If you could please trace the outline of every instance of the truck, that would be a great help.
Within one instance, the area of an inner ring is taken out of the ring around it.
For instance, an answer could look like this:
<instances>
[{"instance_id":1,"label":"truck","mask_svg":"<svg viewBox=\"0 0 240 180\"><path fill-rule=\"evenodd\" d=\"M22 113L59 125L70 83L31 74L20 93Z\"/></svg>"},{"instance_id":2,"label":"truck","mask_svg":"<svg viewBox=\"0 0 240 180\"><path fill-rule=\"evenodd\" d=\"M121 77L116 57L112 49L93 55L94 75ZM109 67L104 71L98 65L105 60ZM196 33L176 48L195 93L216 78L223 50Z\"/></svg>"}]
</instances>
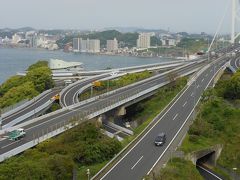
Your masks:
<instances>
[{"instance_id":1,"label":"truck","mask_svg":"<svg viewBox=\"0 0 240 180\"><path fill-rule=\"evenodd\" d=\"M14 140L15 141L19 139L24 137L26 134L25 130L21 128L20 128L16 130L15 130L11 132L10 131L9 138L10 140Z\"/></svg>"}]
</instances>

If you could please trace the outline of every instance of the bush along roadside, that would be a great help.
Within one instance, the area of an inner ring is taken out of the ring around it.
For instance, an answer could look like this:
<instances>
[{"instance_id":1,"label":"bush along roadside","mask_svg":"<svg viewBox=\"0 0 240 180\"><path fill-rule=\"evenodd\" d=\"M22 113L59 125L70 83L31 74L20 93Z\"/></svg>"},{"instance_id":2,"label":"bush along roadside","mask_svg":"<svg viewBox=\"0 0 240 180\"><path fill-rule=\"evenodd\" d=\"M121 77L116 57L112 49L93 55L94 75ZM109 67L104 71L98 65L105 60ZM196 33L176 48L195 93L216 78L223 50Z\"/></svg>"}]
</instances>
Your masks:
<instances>
[{"instance_id":1,"label":"bush along roadside","mask_svg":"<svg viewBox=\"0 0 240 180\"><path fill-rule=\"evenodd\" d=\"M26 75L27 76L14 76L10 77L7 81L0 85L0 108L4 108L15 104L23 100L27 99L31 99L44 91L53 87L54 83L52 79L52 73L48 66L48 62L46 61L38 61L38 62L30 66L27 70L28 71Z\"/></svg>"},{"instance_id":2,"label":"bush along roadside","mask_svg":"<svg viewBox=\"0 0 240 180\"><path fill-rule=\"evenodd\" d=\"M60 179L64 180L69 179L73 179L73 177L80 179L87 179L87 176L85 172L81 174L81 172L86 166L90 166L96 164L100 164L105 162L110 159L121 150L121 143L115 139L111 139L108 137L102 134L100 128L94 123L89 123L89 122L80 125L62 134L57 137L44 142L38 145L34 148L26 151L20 155L11 158L7 160L0 164L0 179Z\"/></svg>"},{"instance_id":3,"label":"bush along roadside","mask_svg":"<svg viewBox=\"0 0 240 180\"><path fill-rule=\"evenodd\" d=\"M220 81L217 84L214 89L209 89L203 94L196 119L190 127L188 133L179 149L187 155L201 151L205 149L209 149L220 144L223 148L215 167L207 164L208 167L226 179L230 179L240 177L240 153L239 149L240 137L239 138L240 130L240 108L240 101L239 97L240 91L239 85L240 73L239 71L229 78L229 74L224 74ZM182 159L180 160L174 159L167 164L166 168L160 169L160 175L157 179L162 179L163 175L166 175L164 179L184 179L188 179L194 170L196 173L196 168L193 164L190 166L187 165L192 162ZM196 179L201 178L200 174L196 175ZM181 166L179 166L179 161L183 162ZM190 170L186 171L183 171L185 168Z\"/></svg>"}]
</instances>

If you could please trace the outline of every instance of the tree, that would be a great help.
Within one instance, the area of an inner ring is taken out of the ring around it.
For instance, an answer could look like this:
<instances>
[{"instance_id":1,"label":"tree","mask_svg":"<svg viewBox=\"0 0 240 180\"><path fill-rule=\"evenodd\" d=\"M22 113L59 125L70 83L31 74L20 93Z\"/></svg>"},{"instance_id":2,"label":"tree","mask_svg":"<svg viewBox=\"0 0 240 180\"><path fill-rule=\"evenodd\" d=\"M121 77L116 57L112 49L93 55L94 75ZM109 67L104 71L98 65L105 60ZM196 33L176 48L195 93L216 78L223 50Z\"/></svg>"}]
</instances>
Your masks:
<instances>
[{"instance_id":1,"label":"tree","mask_svg":"<svg viewBox=\"0 0 240 180\"><path fill-rule=\"evenodd\" d=\"M32 70L30 70L27 74L27 79L28 79L33 82L34 85L36 90L41 93L42 92L45 90L49 89L53 87L54 83L52 79L52 77L51 70L47 67L42 67Z\"/></svg>"},{"instance_id":2,"label":"tree","mask_svg":"<svg viewBox=\"0 0 240 180\"><path fill-rule=\"evenodd\" d=\"M5 82L0 86L0 96L3 96L6 92L10 90L11 88L16 87L22 84L23 83L24 83L25 78L21 76L13 76L11 77Z\"/></svg>"},{"instance_id":3,"label":"tree","mask_svg":"<svg viewBox=\"0 0 240 180\"><path fill-rule=\"evenodd\" d=\"M30 66L29 65L28 71L31 71L38 68L43 67L48 67L48 62L46 61L38 61L37 63L33 64Z\"/></svg>"},{"instance_id":4,"label":"tree","mask_svg":"<svg viewBox=\"0 0 240 180\"><path fill-rule=\"evenodd\" d=\"M34 84L31 82L27 82L19 86L11 88L7 93L6 92L2 98L0 98L0 107L3 108L11 105L21 101L25 99L30 99L39 94L36 90L35 91Z\"/></svg>"}]
</instances>

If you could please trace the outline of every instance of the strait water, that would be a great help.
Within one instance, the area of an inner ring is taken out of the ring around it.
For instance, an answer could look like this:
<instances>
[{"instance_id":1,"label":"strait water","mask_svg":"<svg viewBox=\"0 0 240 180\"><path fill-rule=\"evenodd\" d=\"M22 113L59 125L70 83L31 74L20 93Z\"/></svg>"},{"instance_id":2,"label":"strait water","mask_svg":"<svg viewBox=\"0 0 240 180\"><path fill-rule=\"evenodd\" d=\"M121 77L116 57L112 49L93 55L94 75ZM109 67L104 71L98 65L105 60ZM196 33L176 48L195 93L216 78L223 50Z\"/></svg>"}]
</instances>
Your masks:
<instances>
[{"instance_id":1,"label":"strait water","mask_svg":"<svg viewBox=\"0 0 240 180\"><path fill-rule=\"evenodd\" d=\"M40 60L48 60L52 58L55 59L61 59L67 61L71 61L82 62L84 69L89 70L95 70L104 69L108 67L115 68L125 67L132 66L148 64L162 62L166 61L170 61L169 59L159 58L142 58L138 57L116 56L94 55L81 54L67 53L60 51L51 51L35 49L10 49L0 48L0 84L2 84L6 79L15 74L22 71L26 70L28 66Z\"/></svg>"}]
</instances>

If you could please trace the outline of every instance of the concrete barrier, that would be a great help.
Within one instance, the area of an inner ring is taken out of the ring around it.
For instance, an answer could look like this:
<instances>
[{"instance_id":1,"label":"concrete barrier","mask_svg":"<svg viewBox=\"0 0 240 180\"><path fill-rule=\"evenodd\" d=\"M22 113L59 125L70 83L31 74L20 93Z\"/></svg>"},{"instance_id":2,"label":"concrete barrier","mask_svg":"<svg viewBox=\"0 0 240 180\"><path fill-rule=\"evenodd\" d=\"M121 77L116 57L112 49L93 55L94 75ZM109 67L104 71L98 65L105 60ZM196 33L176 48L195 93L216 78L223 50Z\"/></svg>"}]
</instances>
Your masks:
<instances>
[{"instance_id":1,"label":"concrete barrier","mask_svg":"<svg viewBox=\"0 0 240 180\"><path fill-rule=\"evenodd\" d=\"M31 100L26 102L20 106L18 106L18 107L7 112L3 114L2 113L2 117L3 119L11 115L12 114L13 114L20 110L25 108L31 104L45 96L47 94L51 92L52 90L50 89L46 91L45 91L32 99Z\"/></svg>"}]
</instances>

